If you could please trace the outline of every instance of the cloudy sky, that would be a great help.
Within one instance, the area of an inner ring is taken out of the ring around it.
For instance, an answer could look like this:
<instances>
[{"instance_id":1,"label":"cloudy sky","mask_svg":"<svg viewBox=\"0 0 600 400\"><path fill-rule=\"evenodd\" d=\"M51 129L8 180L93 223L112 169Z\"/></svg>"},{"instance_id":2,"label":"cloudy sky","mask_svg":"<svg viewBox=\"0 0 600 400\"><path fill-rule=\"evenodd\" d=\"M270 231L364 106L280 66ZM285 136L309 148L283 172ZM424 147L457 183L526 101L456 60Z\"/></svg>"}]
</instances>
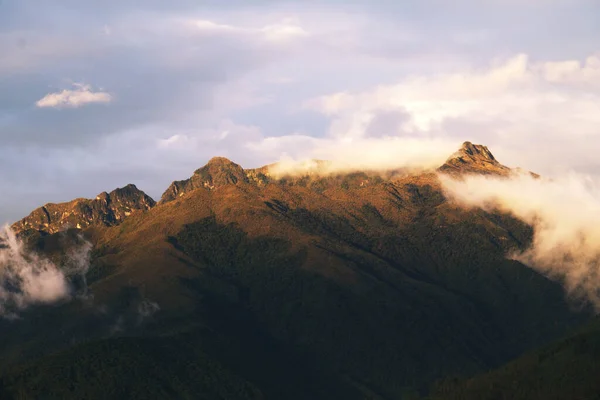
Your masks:
<instances>
[{"instance_id":1,"label":"cloudy sky","mask_svg":"<svg viewBox=\"0 0 600 400\"><path fill-rule=\"evenodd\" d=\"M0 191L0 221L13 221L41 204L91 196L132 182L157 199L172 180L185 178L213 156L225 156L248 168L283 159L325 158L386 164L438 161L466 140L487 145L502 162L549 175L573 170L594 175L600 174L600 2L596 0L369 0L287 1L39 0L0 0Z\"/></svg>"}]
</instances>

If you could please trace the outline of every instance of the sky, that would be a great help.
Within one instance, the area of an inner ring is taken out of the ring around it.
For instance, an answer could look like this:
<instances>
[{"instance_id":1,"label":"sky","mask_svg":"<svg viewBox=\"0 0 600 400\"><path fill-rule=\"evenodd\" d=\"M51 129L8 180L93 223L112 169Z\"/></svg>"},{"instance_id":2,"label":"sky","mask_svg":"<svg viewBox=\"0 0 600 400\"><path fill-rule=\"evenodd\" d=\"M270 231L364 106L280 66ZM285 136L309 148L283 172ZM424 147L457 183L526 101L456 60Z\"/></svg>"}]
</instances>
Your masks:
<instances>
[{"instance_id":1,"label":"sky","mask_svg":"<svg viewBox=\"0 0 600 400\"><path fill-rule=\"evenodd\" d=\"M173 180L185 179L214 156L225 156L247 168L290 159L366 160L367 164L395 165L443 161L465 140L487 145L501 162L549 175L574 171L594 177L600 175L600 8L599 0L372 0L276 1L48 0L0 0L0 221L15 221L45 203L89 197L132 183L157 199Z\"/></svg>"}]
</instances>

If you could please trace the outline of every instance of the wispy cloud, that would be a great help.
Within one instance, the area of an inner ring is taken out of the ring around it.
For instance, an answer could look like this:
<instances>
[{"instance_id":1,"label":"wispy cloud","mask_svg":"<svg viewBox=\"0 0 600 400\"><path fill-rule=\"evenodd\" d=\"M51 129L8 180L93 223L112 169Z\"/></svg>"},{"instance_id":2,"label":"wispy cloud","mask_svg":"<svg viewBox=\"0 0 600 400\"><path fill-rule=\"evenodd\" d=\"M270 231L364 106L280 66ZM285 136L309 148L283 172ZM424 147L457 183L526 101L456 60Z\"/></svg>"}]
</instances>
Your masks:
<instances>
[{"instance_id":1,"label":"wispy cloud","mask_svg":"<svg viewBox=\"0 0 600 400\"><path fill-rule=\"evenodd\" d=\"M199 33L222 34L254 35L264 40L274 42L282 42L309 36L309 32L296 21L292 18L283 18L281 21L265 25L261 27L249 27L219 23L209 20L204 19L193 21L193 24Z\"/></svg>"},{"instance_id":2,"label":"wispy cloud","mask_svg":"<svg viewBox=\"0 0 600 400\"><path fill-rule=\"evenodd\" d=\"M77 247L70 253L68 262L61 268L49 260L27 250L21 240L17 238L9 227L5 225L0 232L0 317L12 319L18 317L20 312L32 306L40 304L48 304L68 299L77 292L78 293L87 296L87 287L85 276L89 267L91 244L83 240L81 245ZM72 279L82 280L83 287L73 287Z\"/></svg>"}]
</instances>

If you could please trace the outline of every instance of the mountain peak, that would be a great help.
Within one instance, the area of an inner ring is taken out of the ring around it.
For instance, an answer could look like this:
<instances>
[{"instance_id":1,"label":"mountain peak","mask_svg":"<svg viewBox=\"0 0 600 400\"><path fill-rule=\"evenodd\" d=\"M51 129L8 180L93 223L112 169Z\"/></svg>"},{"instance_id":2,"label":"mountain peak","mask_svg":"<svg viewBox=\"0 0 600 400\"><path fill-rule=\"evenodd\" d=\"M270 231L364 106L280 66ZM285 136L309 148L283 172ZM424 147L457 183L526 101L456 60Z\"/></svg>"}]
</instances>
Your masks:
<instances>
[{"instance_id":1,"label":"mountain peak","mask_svg":"<svg viewBox=\"0 0 600 400\"><path fill-rule=\"evenodd\" d=\"M206 165L198 169L193 173L198 174L217 174L220 172L232 172L237 175L239 173L243 174L243 168L239 165L228 159L228 158L218 156L212 158L208 161ZM234 181L229 183L235 183Z\"/></svg>"},{"instance_id":2,"label":"mountain peak","mask_svg":"<svg viewBox=\"0 0 600 400\"><path fill-rule=\"evenodd\" d=\"M226 166L237 165L232 161L225 157L219 156L215 156L217 157L213 157L207 162L206 166Z\"/></svg>"},{"instance_id":3,"label":"mountain peak","mask_svg":"<svg viewBox=\"0 0 600 400\"><path fill-rule=\"evenodd\" d=\"M200 188L211 190L221 186L236 184L249 181L244 169L239 165L224 157L213 157L208 161L206 165L198 169L194 172L193 176L188 179L173 182L162 195L161 199L161 203L171 201L187 192Z\"/></svg>"},{"instance_id":4,"label":"mountain peak","mask_svg":"<svg viewBox=\"0 0 600 400\"><path fill-rule=\"evenodd\" d=\"M483 145L476 145L468 141L465 141L457 153L470 157L472 159L478 159L476 158L487 160L492 162L496 161L495 157L487 147Z\"/></svg>"},{"instance_id":5,"label":"mountain peak","mask_svg":"<svg viewBox=\"0 0 600 400\"><path fill-rule=\"evenodd\" d=\"M466 140L462 145L460 149L450 156L442 166L438 168L438 171L446 173L471 173L492 174L507 175L511 169L498 162L496 158L486 146L472 143Z\"/></svg>"}]
</instances>

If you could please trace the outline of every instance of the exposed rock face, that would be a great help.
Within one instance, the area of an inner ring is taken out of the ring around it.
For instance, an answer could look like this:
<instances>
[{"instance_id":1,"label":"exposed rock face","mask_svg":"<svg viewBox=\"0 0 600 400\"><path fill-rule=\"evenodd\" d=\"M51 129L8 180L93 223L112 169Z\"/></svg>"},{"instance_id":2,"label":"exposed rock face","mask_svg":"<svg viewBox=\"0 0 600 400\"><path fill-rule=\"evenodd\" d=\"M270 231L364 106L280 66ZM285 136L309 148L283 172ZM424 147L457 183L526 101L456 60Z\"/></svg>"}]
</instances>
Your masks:
<instances>
[{"instance_id":1,"label":"exposed rock face","mask_svg":"<svg viewBox=\"0 0 600 400\"><path fill-rule=\"evenodd\" d=\"M75 228L82 229L92 225L103 225L110 226L117 225L133 212L147 210L155 206L155 201L134 185L132 184L117 189L109 193L103 192L94 199L76 199L69 202L56 204L50 203L33 211L29 216L16 223L12 227L15 232L19 234L34 232L49 234L55 233L68 228Z\"/></svg>"},{"instance_id":2,"label":"exposed rock face","mask_svg":"<svg viewBox=\"0 0 600 400\"><path fill-rule=\"evenodd\" d=\"M470 142L464 142L461 148L451 156L447 160L437 171L451 174L462 173L474 173L485 174L506 175L510 174L511 169L499 163L486 146L480 145L475 145Z\"/></svg>"},{"instance_id":3,"label":"exposed rock face","mask_svg":"<svg viewBox=\"0 0 600 400\"><path fill-rule=\"evenodd\" d=\"M203 167L195 171L193 176L188 179L173 182L161 197L161 203L167 202L173 200L189 191L200 188L205 188L211 190L217 187L230 184L236 184L244 182L248 183L249 179L241 166L223 157L214 157Z\"/></svg>"}]
</instances>

